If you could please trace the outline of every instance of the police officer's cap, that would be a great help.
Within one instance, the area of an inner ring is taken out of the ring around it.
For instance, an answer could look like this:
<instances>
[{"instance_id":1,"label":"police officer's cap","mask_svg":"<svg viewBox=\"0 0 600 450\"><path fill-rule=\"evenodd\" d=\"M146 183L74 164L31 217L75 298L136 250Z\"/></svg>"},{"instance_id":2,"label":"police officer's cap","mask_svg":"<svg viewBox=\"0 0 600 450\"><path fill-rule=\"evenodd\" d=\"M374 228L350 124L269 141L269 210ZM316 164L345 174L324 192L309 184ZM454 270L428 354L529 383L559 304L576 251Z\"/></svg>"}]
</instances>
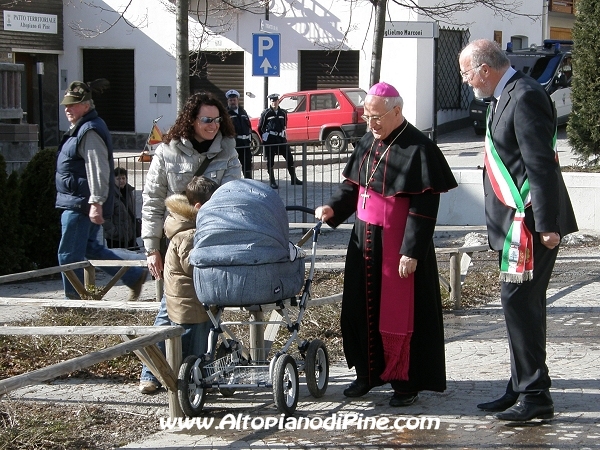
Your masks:
<instances>
[{"instance_id":1,"label":"police officer's cap","mask_svg":"<svg viewBox=\"0 0 600 450\"><path fill-rule=\"evenodd\" d=\"M279 96L279 94L273 93L275 94L270 94L267 98L271 100L278 100Z\"/></svg>"},{"instance_id":2,"label":"police officer's cap","mask_svg":"<svg viewBox=\"0 0 600 450\"><path fill-rule=\"evenodd\" d=\"M229 98L236 97L240 97L240 95L238 91L233 89L226 91L226 97Z\"/></svg>"}]
</instances>

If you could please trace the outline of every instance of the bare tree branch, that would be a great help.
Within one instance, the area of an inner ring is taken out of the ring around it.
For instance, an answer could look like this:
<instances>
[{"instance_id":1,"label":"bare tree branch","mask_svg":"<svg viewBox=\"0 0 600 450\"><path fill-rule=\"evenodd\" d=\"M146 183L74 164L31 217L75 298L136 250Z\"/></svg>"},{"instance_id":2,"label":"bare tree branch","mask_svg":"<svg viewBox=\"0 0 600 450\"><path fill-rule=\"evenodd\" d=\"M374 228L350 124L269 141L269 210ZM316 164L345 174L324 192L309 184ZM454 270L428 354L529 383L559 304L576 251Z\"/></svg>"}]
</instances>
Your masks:
<instances>
[{"instance_id":1,"label":"bare tree branch","mask_svg":"<svg viewBox=\"0 0 600 450\"><path fill-rule=\"evenodd\" d=\"M133 29L138 28L144 28L147 24L148 19L147 14L136 20L135 23L127 19L125 15L134 0L129 0L121 10L116 11L112 9L106 8L93 2L88 2L81 0L80 3L88 7L99 9L102 13L106 13L112 15L117 15L113 21L108 21L101 19L101 25L93 29L82 27L80 23L71 22L68 25L75 33L84 38L93 38L109 31L122 21Z\"/></svg>"},{"instance_id":2,"label":"bare tree branch","mask_svg":"<svg viewBox=\"0 0 600 450\"><path fill-rule=\"evenodd\" d=\"M414 0L389 0L399 6L409 9L414 12L428 17L435 20L443 20L453 23L453 15L458 12L465 12L479 6L487 8L496 16L507 18L509 19L514 16L527 17L533 20L539 18L539 15L535 15L518 12L523 4L522 0L444 0L439 2L433 6L421 6ZM376 4L378 0L370 0Z\"/></svg>"}]
</instances>

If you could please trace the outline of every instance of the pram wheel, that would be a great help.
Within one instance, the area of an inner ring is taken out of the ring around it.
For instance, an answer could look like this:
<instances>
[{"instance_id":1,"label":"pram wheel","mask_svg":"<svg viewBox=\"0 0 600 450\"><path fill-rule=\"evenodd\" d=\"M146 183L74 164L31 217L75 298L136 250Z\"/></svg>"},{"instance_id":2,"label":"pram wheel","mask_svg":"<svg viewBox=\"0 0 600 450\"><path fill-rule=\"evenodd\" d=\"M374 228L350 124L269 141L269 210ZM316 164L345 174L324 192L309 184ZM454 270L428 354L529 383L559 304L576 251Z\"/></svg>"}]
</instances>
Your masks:
<instances>
[{"instance_id":1,"label":"pram wheel","mask_svg":"<svg viewBox=\"0 0 600 450\"><path fill-rule=\"evenodd\" d=\"M234 341L228 338L229 347L227 347L221 342L216 351L215 360L217 360L225 357L233 352L233 347ZM219 386L219 391L222 396L227 398L233 396L236 389L223 387Z\"/></svg>"},{"instance_id":2,"label":"pram wheel","mask_svg":"<svg viewBox=\"0 0 600 450\"><path fill-rule=\"evenodd\" d=\"M320 340L316 339L311 341L306 352L304 370L308 389L311 395L316 398L322 397L325 393L328 385L329 371L329 362L328 353L325 344Z\"/></svg>"},{"instance_id":3,"label":"pram wheel","mask_svg":"<svg viewBox=\"0 0 600 450\"><path fill-rule=\"evenodd\" d=\"M297 367L295 359L287 353L277 358L275 365L273 376L273 392L275 405L279 411L287 416L293 415L297 405L299 393L299 380Z\"/></svg>"},{"instance_id":4,"label":"pram wheel","mask_svg":"<svg viewBox=\"0 0 600 450\"><path fill-rule=\"evenodd\" d=\"M195 417L200 415L205 401L206 391L201 384L201 380L205 377L204 370L198 366L199 374L199 380L194 380L194 367L198 357L191 355L185 358L179 370L178 377L178 398L182 411L189 417Z\"/></svg>"}]
</instances>

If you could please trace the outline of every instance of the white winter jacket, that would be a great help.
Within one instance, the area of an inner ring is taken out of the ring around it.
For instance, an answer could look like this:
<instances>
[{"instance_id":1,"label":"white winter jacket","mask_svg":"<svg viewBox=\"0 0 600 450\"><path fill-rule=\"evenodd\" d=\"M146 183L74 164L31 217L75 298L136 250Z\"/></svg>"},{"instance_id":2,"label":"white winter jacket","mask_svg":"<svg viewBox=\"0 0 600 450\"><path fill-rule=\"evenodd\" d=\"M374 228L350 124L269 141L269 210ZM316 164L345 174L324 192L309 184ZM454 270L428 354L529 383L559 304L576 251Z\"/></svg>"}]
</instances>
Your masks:
<instances>
[{"instance_id":1,"label":"white winter jacket","mask_svg":"<svg viewBox=\"0 0 600 450\"><path fill-rule=\"evenodd\" d=\"M143 200L142 213L142 238L146 249L160 249L160 240L163 234L163 227L166 214L165 199L170 195L182 193L206 157L212 160L203 174L220 184L242 177L241 165L235 146L235 139L230 137L225 138L219 131L207 152L200 154L193 147L191 142L185 139L172 141L168 144L162 143L156 150L146 176L145 184L142 196Z\"/></svg>"}]
</instances>

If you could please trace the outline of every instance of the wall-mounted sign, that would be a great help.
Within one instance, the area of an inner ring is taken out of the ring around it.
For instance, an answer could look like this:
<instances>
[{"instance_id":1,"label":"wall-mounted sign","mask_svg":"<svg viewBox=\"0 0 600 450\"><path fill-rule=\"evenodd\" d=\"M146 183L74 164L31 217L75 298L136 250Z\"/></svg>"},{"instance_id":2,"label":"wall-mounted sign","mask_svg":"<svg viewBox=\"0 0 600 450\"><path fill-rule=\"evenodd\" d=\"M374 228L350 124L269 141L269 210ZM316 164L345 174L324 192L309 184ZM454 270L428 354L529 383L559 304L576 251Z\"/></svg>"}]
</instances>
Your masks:
<instances>
[{"instance_id":1,"label":"wall-mounted sign","mask_svg":"<svg viewBox=\"0 0 600 450\"><path fill-rule=\"evenodd\" d=\"M27 32L38 33L57 34L57 15L33 13L28 12L10 11L4 10L4 31Z\"/></svg>"},{"instance_id":2,"label":"wall-mounted sign","mask_svg":"<svg viewBox=\"0 0 600 450\"><path fill-rule=\"evenodd\" d=\"M384 38L435 38L439 37L438 25L436 22L414 21L416 22L406 21L386 21L385 23Z\"/></svg>"},{"instance_id":3,"label":"wall-mounted sign","mask_svg":"<svg viewBox=\"0 0 600 450\"><path fill-rule=\"evenodd\" d=\"M261 32L272 33L278 33L278 28L277 26L272 24L267 20L261 19L260 22L260 30Z\"/></svg>"}]
</instances>

